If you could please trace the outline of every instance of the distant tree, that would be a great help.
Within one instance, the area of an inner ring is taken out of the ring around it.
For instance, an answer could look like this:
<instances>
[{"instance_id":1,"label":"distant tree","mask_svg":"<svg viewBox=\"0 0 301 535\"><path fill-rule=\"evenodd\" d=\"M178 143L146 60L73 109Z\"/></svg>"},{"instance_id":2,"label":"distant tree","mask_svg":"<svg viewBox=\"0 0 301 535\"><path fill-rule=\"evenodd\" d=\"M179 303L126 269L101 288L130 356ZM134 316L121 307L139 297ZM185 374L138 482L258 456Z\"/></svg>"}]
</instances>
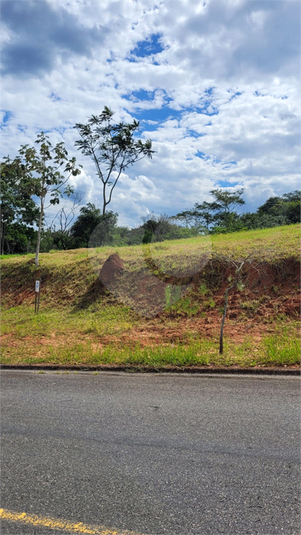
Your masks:
<instances>
[{"instance_id":1,"label":"distant tree","mask_svg":"<svg viewBox=\"0 0 301 535\"><path fill-rule=\"evenodd\" d=\"M281 202L281 197L280 197L274 196L276 197L271 197L267 199L267 201L257 209L257 213L260 215L266 214L270 214L272 213L272 209L277 205L277 203Z\"/></svg>"},{"instance_id":2,"label":"distant tree","mask_svg":"<svg viewBox=\"0 0 301 535\"><path fill-rule=\"evenodd\" d=\"M35 231L31 226L38 222L39 211L31 196L33 192L33 186L28 179L25 167L17 157L13 162L7 156L0 165L1 176L0 191L1 206L0 241L0 250L1 254L12 253L22 253L27 252L30 242L34 239Z\"/></svg>"},{"instance_id":3,"label":"distant tree","mask_svg":"<svg viewBox=\"0 0 301 535\"><path fill-rule=\"evenodd\" d=\"M193 216L198 218L200 223L204 226L205 226L207 230L209 230L209 226L213 223L214 219L214 217L212 213L213 210L212 203L209 203L205 201L201 204L197 203L194 206Z\"/></svg>"},{"instance_id":4,"label":"distant tree","mask_svg":"<svg viewBox=\"0 0 301 535\"><path fill-rule=\"evenodd\" d=\"M171 219L177 220L184 224L187 228L194 229L197 233L202 234L208 232L209 226L214 220L210 207L209 203L205 202L201 204L196 203L193 209L183 211L177 214Z\"/></svg>"},{"instance_id":5,"label":"distant tree","mask_svg":"<svg viewBox=\"0 0 301 535\"><path fill-rule=\"evenodd\" d=\"M300 203L301 190L295 190L292 192L286 193L282 195L282 199L286 202L296 202Z\"/></svg>"},{"instance_id":6,"label":"distant tree","mask_svg":"<svg viewBox=\"0 0 301 535\"><path fill-rule=\"evenodd\" d=\"M103 215L100 210L93 203L89 203L80 209L80 214L78 218L72 226L70 230L70 233L74 240L76 247L88 247L89 244L95 247L110 243L117 220L117 214L112 212L108 212ZM93 243L89 242L92 236Z\"/></svg>"},{"instance_id":7,"label":"distant tree","mask_svg":"<svg viewBox=\"0 0 301 535\"><path fill-rule=\"evenodd\" d=\"M81 204L84 196L83 192L77 192L71 196L72 203L69 207L63 206L56 215L53 220L51 224L50 229L53 241L53 246L61 250L70 249L74 247L74 240L71 235L70 230L72 223L76 217L76 212Z\"/></svg>"},{"instance_id":8,"label":"distant tree","mask_svg":"<svg viewBox=\"0 0 301 535\"><path fill-rule=\"evenodd\" d=\"M245 201L242 199L243 189L240 189L235 192L231 192L224 190L220 189L216 189L209 192L215 197L215 201L208 204L214 213L214 220L217 222L218 226L223 227L227 231L231 230L234 224L237 219L237 214L234 210L237 206L245 204Z\"/></svg>"},{"instance_id":9,"label":"distant tree","mask_svg":"<svg viewBox=\"0 0 301 535\"><path fill-rule=\"evenodd\" d=\"M290 193L284 194L283 194L282 198L282 202L284 202L284 206L283 208L286 216L290 224L291 223L292 224L300 222L300 200L301 192L300 190L296 190Z\"/></svg>"},{"instance_id":10,"label":"distant tree","mask_svg":"<svg viewBox=\"0 0 301 535\"><path fill-rule=\"evenodd\" d=\"M142 243L144 244L151 243L155 234L157 227L158 229L159 222L153 219L149 219L143 224L144 234L142 239Z\"/></svg>"},{"instance_id":11,"label":"distant tree","mask_svg":"<svg viewBox=\"0 0 301 535\"><path fill-rule=\"evenodd\" d=\"M300 221L300 199L299 201L285 202L283 208L284 212L289 224L293 224L301 222Z\"/></svg>"},{"instance_id":12,"label":"distant tree","mask_svg":"<svg viewBox=\"0 0 301 535\"><path fill-rule=\"evenodd\" d=\"M214 233L223 232L228 232L236 230L239 217L237 213L233 210L238 206L246 203L241 197L243 193L243 189L238 190L235 192L231 192L221 189L210 190L210 192L215 199L212 203L205 201L202 203L196 203L193 209L178 213L174 218L184 222L190 227L197 228L199 233L214 232Z\"/></svg>"},{"instance_id":13,"label":"distant tree","mask_svg":"<svg viewBox=\"0 0 301 535\"><path fill-rule=\"evenodd\" d=\"M116 124L112 123L114 112L105 106L103 112L97 116L93 114L86 124L77 123L74 128L78 130L81 138L74 143L83 154L92 158L96 167L97 174L102 183L102 215L105 215L108 204L111 202L113 192L121 175L127 168L145 157L151 158L153 153L151 140L143 141L134 137L139 127L139 122L135 120L131 123L127 123L121 122Z\"/></svg>"},{"instance_id":14,"label":"distant tree","mask_svg":"<svg viewBox=\"0 0 301 535\"><path fill-rule=\"evenodd\" d=\"M273 221L277 222L278 220L278 225L292 224L300 222L300 196L301 192L298 190L288 193L284 194L280 197L271 197L262 205L257 209L257 214L259 217L262 224L265 220L265 218L273 222ZM268 226L277 226L272 224L268 224Z\"/></svg>"},{"instance_id":15,"label":"distant tree","mask_svg":"<svg viewBox=\"0 0 301 535\"><path fill-rule=\"evenodd\" d=\"M198 232L194 227L184 228L172 222L177 218L171 217L165 214L158 215L152 214L150 219L142 218L144 222L142 226L138 230L143 229L143 236L140 235L140 243L147 244L153 242L159 242L167 240L171 240L185 238L196 236Z\"/></svg>"},{"instance_id":16,"label":"distant tree","mask_svg":"<svg viewBox=\"0 0 301 535\"><path fill-rule=\"evenodd\" d=\"M3 244L2 254L22 254L34 251L34 245L36 242L36 232L33 227L29 226L18 221L12 221L6 228Z\"/></svg>"},{"instance_id":17,"label":"distant tree","mask_svg":"<svg viewBox=\"0 0 301 535\"><path fill-rule=\"evenodd\" d=\"M48 193L50 196L50 204L54 205L59 203L63 194L70 195L73 191L71 187L66 184L71 175L76 176L81 172L79 168L76 168L76 162L75 158L68 159L68 153L62 141L53 147L47 135L42 132L37 136L36 142L38 149L24 145L19 149L19 155L17 160L21 162L24 169L25 176L31 188L32 194L39 198L39 215L35 265L39 266L39 254L40 250L41 234L43 226L45 210L45 201Z\"/></svg>"}]
</instances>

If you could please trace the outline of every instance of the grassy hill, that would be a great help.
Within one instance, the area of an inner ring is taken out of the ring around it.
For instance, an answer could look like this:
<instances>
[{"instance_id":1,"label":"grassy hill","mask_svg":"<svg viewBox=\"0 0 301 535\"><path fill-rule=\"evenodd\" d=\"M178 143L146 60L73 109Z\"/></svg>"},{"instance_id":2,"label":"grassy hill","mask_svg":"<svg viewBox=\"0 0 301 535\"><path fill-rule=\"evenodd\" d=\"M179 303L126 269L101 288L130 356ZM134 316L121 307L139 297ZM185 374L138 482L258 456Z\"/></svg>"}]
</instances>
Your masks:
<instances>
[{"instance_id":1,"label":"grassy hill","mask_svg":"<svg viewBox=\"0 0 301 535\"><path fill-rule=\"evenodd\" d=\"M188 366L291 366L299 363L299 344L298 327L300 274L299 241L300 229L298 224L290 226L156 243L144 246L56 251L41 255L39 270L34 267L34 255L2 257L2 364L39 364L101 366L107 365L130 365L138 367ZM218 353L218 342L226 289L233 284L239 267L241 267L238 285L229 292L229 301L225 329L225 352L221 357ZM34 312L34 282L38 277L41 281L40 314ZM106 262L110 255L114 255L110 262Z\"/></svg>"}]
</instances>

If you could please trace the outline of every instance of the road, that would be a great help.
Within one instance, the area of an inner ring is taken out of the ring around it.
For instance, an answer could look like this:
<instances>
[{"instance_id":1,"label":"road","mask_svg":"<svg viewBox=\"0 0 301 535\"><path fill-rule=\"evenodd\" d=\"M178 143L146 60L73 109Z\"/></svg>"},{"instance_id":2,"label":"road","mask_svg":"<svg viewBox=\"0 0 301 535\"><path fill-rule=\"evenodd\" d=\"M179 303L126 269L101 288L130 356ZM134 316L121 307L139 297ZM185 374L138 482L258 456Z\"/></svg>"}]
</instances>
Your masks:
<instances>
[{"instance_id":1,"label":"road","mask_svg":"<svg viewBox=\"0 0 301 535\"><path fill-rule=\"evenodd\" d=\"M234 535L300 535L300 382L299 377L195 376L152 374L92 373L46 373L2 370L1 375L2 409L2 535L77 533L123 534L127 530L140 534L193 535L221 534Z\"/></svg>"}]
</instances>

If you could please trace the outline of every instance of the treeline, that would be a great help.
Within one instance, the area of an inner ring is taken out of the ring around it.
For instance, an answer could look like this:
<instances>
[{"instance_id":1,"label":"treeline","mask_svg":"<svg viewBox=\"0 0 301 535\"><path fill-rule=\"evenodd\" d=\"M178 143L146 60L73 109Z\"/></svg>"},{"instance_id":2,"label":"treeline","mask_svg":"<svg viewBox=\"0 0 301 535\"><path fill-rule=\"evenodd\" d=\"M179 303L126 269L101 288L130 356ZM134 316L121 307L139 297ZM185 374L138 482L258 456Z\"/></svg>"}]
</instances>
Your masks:
<instances>
[{"instance_id":1,"label":"treeline","mask_svg":"<svg viewBox=\"0 0 301 535\"><path fill-rule=\"evenodd\" d=\"M193 237L198 235L224 233L260 228L265 228L300 223L300 191L294 191L278 197L271 197L253 213L238 214L236 208L246 202L242 199L243 189L233 193L221 189L211 190L212 202L195 203L194 207L170 217L163 215L159 216L153 215L145 218L139 228L131 229L118 225L118 214L111 211L104 213L92 203L81 206L81 196L72 196L73 203L68 210L64 207L59 210L52 224L42 230L40 248L41 252L48 252L52 250L64 250L77 248L110 245L114 246L137 245L143 243ZM1 246L2 254L22 254L36 251L37 233L32 224L38 217L38 210L30 195L20 188L15 186L16 182L7 180L7 176L1 175L2 203L1 224L5 228Z\"/></svg>"},{"instance_id":2,"label":"treeline","mask_svg":"<svg viewBox=\"0 0 301 535\"><path fill-rule=\"evenodd\" d=\"M300 222L300 197L301 191L297 190L280 196L271 197L253 213L248 212L241 214L237 213L236 208L246 203L242 197L243 193L243 189L233 192L220 189L210 190L214 202L196 203L192 209L184 211L176 215L173 219L180 222L189 228L197 229L199 233L226 233L261 228L268 228L277 226L294 224Z\"/></svg>"},{"instance_id":3,"label":"treeline","mask_svg":"<svg viewBox=\"0 0 301 535\"><path fill-rule=\"evenodd\" d=\"M145 218L140 226L134 229L118 226L118 214L107 210L121 174L128 168L145 157L151 159L154 152L151 140L138 139L139 121L113 123L114 112L105 106L100 115L92 115L86 124L74 124L80 138L75 141L75 147L94 162L96 174L102 189L102 204L100 208L90 203L82 207L82 199L68 183L69 179L80 174L82 166L78 166L74 156L70 158L63 141L53 146L48 136L43 131L38 135L34 146L22 145L15 158L5 157L0 164L1 187L0 254L21 254L36 251L35 264L39 265L39 252L47 252L53 249L66 249L107 245L120 246L191 237L198 235L220 233L293 224L300 221L300 190L277 197L271 197L253 213L238 214L237 207L244 204L243 189L233 192L222 189L211 190L212 202L196 203L192 208L169 217L164 215ZM66 196L72 202L60 209L51 225L47 229L45 224L47 208L58 205Z\"/></svg>"}]
</instances>

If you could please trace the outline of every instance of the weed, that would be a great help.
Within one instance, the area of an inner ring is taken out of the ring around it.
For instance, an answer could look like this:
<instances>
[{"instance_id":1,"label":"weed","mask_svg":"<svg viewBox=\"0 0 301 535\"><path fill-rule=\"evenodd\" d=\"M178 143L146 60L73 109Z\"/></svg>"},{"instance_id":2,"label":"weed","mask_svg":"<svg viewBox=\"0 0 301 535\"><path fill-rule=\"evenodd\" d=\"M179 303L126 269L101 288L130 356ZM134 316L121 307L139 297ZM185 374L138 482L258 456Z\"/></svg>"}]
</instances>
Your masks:
<instances>
[{"instance_id":1,"label":"weed","mask_svg":"<svg viewBox=\"0 0 301 535\"><path fill-rule=\"evenodd\" d=\"M199 294L203 296L207 295L209 291L205 282L203 282L200 287L199 290Z\"/></svg>"},{"instance_id":2,"label":"weed","mask_svg":"<svg viewBox=\"0 0 301 535\"><path fill-rule=\"evenodd\" d=\"M181 290L180 286L175 286L168 284L165 289L165 293L166 309L170 308L173 304L178 302L180 300L181 296Z\"/></svg>"},{"instance_id":3,"label":"weed","mask_svg":"<svg viewBox=\"0 0 301 535\"><path fill-rule=\"evenodd\" d=\"M207 309L213 309L216 305L215 301L212 299L210 299L206 301L203 304L204 308Z\"/></svg>"},{"instance_id":4,"label":"weed","mask_svg":"<svg viewBox=\"0 0 301 535\"><path fill-rule=\"evenodd\" d=\"M258 301L246 301L241 303L241 308L245 310L252 311L256 311L258 307Z\"/></svg>"}]
</instances>

